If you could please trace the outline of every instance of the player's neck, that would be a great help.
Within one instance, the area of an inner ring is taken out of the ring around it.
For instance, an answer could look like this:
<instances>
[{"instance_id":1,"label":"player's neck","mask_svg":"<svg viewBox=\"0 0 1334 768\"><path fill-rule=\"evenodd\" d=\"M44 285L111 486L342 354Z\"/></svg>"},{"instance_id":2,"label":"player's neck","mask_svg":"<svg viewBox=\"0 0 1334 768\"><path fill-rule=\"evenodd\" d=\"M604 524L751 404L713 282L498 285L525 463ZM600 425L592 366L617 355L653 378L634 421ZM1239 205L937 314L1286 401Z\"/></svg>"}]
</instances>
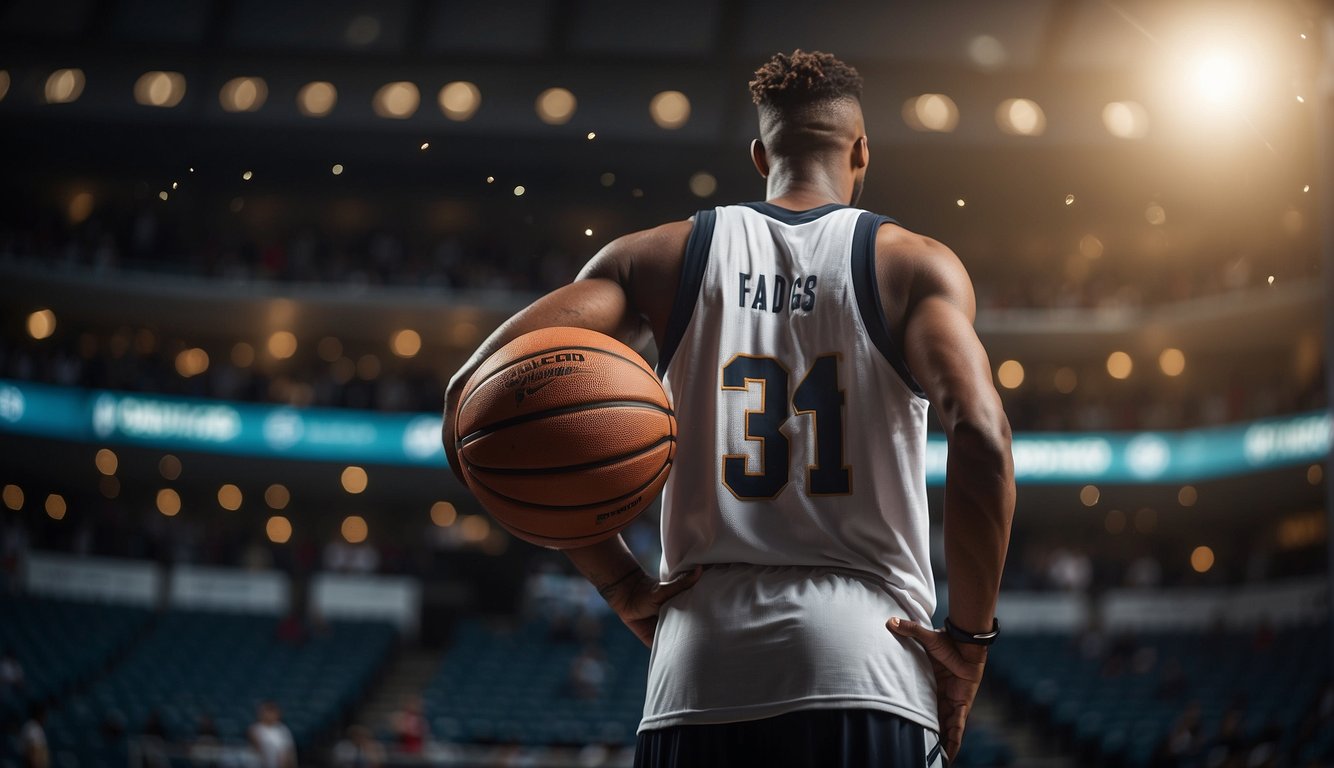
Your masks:
<instances>
[{"instance_id":1,"label":"player's neck","mask_svg":"<svg viewBox=\"0 0 1334 768\"><path fill-rule=\"evenodd\" d=\"M807 210L829 204L847 205L851 196L852 183L850 178L839 178L840 174L831 174L826 167L786 167L782 165L774 165L767 179L766 202L791 210Z\"/></svg>"}]
</instances>

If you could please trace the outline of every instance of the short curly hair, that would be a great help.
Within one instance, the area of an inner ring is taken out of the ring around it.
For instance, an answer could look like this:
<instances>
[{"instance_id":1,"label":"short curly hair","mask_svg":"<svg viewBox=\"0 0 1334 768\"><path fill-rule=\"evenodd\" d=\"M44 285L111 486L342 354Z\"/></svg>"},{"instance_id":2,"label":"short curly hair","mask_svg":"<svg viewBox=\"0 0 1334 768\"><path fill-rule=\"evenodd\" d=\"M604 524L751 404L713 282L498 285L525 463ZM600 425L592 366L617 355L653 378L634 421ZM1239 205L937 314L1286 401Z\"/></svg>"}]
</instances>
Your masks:
<instances>
[{"instance_id":1,"label":"short curly hair","mask_svg":"<svg viewBox=\"0 0 1334 768\"><path fill-rule=\"evenodd\" d=\"M749 84L754 103L758 106L770 106L781 109L839 98L848 98L859 101L862 93L863 81L857 70L829 53L797 49L791 54L778 53L758 68Z\"/></svg>"}]
</instances>

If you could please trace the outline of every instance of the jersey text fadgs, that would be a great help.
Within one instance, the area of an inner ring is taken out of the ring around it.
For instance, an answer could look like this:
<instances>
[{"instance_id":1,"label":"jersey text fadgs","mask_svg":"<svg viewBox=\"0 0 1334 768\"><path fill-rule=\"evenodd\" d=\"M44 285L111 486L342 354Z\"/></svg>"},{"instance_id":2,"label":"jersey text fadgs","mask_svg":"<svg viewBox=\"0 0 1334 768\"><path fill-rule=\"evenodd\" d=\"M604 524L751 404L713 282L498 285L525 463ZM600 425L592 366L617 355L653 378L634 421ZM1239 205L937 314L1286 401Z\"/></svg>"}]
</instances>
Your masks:
<instances>
[{"instance_id":1,"label":"jersey text fadgs","mask_svg":"<svg viewBox=\"0 0 1334 768\"><path fill-rule=\"evenodd\" d=\"M662 504L663 578L706 566L699 584L666 604L657 625L642 729L763 718L801 709L858 707L886 710L936 729L935 691L928 660L919 645L890 634L883 624L893 615L929 623L936 602L929 552L924 463L927 406L886 329L875 281L874 237L885 218L836 204L796 213L764 202L705 210L696 215L658 370L677 412L679 445Z\"/></svg>"}]
</instances>

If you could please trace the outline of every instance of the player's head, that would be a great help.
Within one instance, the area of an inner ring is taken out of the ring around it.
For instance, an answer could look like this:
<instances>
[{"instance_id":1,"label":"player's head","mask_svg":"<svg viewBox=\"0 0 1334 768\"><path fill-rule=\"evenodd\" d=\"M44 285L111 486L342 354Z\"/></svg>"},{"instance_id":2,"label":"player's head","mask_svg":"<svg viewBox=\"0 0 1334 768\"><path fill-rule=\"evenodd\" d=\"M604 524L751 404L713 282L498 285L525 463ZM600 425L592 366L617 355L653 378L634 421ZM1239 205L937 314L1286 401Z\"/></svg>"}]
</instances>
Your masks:
<instances>
[{"instance_id":1,"label":"player's head","mask_svg":"<svg viewBox=\"0 0 1334 768\"><path fill-rule=\"evenodd\" d=\"M784 162L805 165L815 163L842 166L853 173L852 204L860 196L869 154L860 102L863 81L857 70L828 53L798 50L790 54L778 53L758 68L749 86L759 114L760 140L751 147L757 167L767 177L770 166Z\"/></svg>"}]
</instances>

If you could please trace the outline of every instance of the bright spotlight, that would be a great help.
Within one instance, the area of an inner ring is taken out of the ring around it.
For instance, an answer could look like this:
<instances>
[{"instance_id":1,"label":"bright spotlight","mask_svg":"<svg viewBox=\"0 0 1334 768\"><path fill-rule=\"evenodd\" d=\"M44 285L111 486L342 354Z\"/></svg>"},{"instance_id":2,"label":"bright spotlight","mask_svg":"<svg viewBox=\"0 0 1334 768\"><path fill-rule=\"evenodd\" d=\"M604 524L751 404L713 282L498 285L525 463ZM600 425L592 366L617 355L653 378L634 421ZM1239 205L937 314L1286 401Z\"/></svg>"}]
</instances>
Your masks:
<instances>
[{"instance_id":1,"label":"bright spotlight","mask_svg":"<svg viewBox=\"0 0 1334 768\"><path fill-rule=\"evenodd\" d=\"M1197 96L1204 102L1212 106L1225 106L1237 103L1244 92L1246 81L1246 69L1236 55L1226 51L1217 50L1204 53L1195 58L1190 65L1190 82Z\"/></svg>"}]
</instances>

